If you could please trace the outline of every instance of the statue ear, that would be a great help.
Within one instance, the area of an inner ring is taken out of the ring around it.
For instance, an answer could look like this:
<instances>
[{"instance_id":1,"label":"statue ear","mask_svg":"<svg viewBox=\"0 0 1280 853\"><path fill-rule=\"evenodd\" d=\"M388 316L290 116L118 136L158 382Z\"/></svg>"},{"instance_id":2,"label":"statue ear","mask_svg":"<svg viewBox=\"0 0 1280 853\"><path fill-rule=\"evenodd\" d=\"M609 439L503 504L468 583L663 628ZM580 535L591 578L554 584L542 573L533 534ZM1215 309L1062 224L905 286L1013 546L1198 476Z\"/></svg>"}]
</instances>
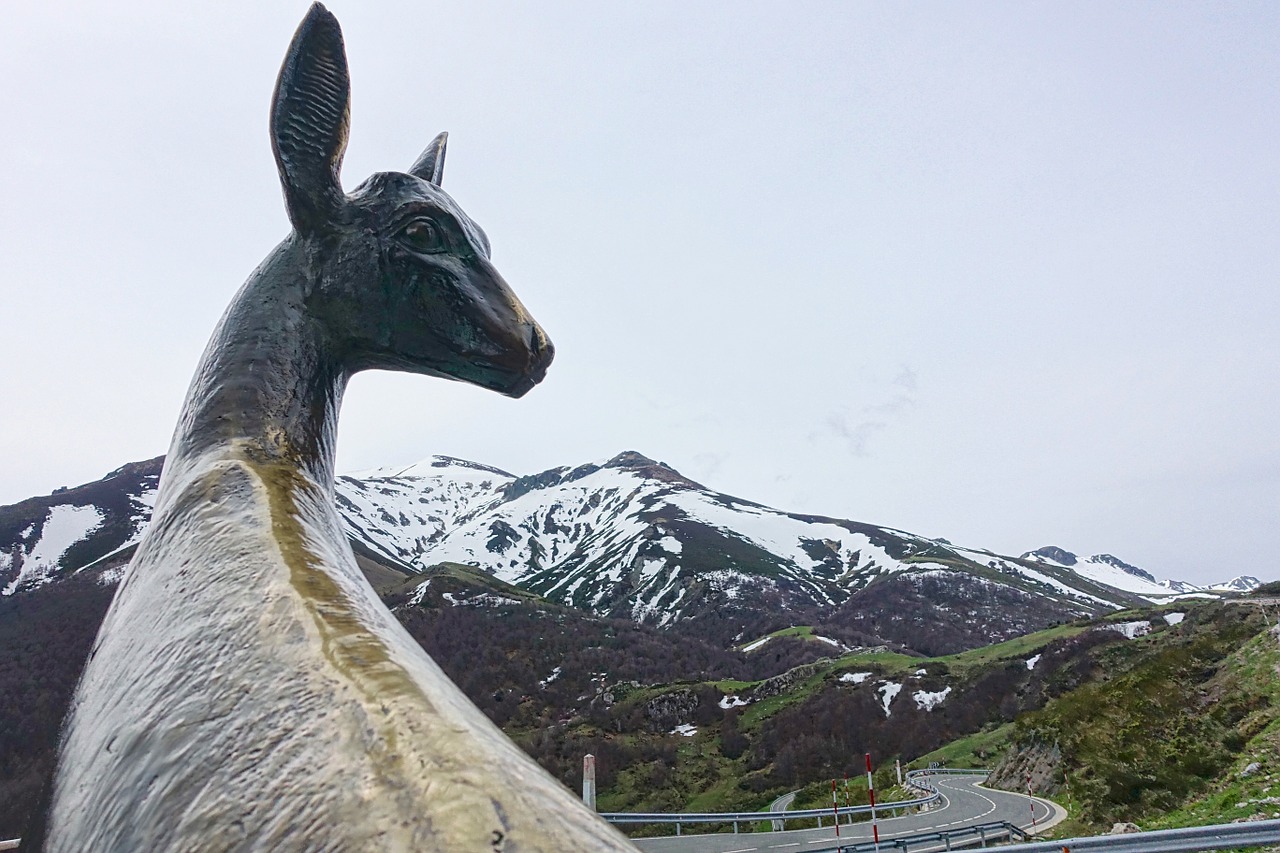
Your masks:
<instances>
[{"instance_id":1,"label":"statue ear","mask_svg":"<svg viewBox=\"0 0 1280 853\"><path fill-rule=\"evenodd\" d=\"M441 186L442 182L447 140L448 136L447 132L442 132L435 137L408 171L412 175L427 181L437 186Z\"/></svg>"},{"instance_id":2,"label":"statue ear","mask_svg":"<svg viewBox=\"0 0 1280 853\"><path fill-rule=\"evenodd\" d=\"M335 17L319 2L314 3L293 37L278 78L271 109L271 130L272 146L283 187L288 215L298 233L313 233L340 219L345 202L339 176L349 128L349 78L341 29Z\"/></svg>"}]
</instances>

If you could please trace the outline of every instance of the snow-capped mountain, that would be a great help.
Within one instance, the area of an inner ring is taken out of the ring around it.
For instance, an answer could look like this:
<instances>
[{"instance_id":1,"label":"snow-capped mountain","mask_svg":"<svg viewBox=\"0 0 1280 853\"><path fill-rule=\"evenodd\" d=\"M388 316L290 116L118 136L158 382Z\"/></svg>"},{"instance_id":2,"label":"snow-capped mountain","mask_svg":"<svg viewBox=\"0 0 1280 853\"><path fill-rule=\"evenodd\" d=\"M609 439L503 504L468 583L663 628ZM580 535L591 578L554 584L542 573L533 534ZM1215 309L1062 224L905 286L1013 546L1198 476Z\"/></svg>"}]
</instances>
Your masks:
<instances>
[{"instance_id":1,"label":"snow-capped mountain","mask_svg":"<svg viewBox=\"0 0 1280 853\"><path fill-rule=\"evenodd\" d=\"M911 554L928 550L930 542L908 534L851 522L790 515L708 490L668 467L635 453L624 453L604 463L557 469L523 478L441 457L402 471L382 470L339 479L339 503L352 536L374 550L418 566L448 561L479 566L501 579L555 600L599 613L628 614L636 620L663 623L707 604L755 600L764 592L777 592L785 603L834 606L882 574L902 570Z\"/></svg>"},{"instance_id":2,"label":"snow-capped mountain","mask_svg":"<svg viewBox=\"0 0 1280 853\"><path fill-rule=\"evenodd\" d=\"M137 543L146 527L155 501L163 456L151 460L125 465L100 480L71 489L60 489L47 496L31 498L17 504L0 507L0 594L7 595L44 584L64 571L79 569L106 555Z\"/></svg>"},{"instance_id":3,"label":"snow-capped mountain","mask_svg":"<svg viewBox=\"0 0 1280 853\"><path fill-rule=\"evenodd\" d=\"M1060 616L1091 613L1188 594L1245 591L1259 585L1255 578L1238 578L1207 592L1184 582L1165 581L1107 554L1082 559L1058 547L1044 547L1015 558L861 522L784 512L713 491L638 453L626 452L607 461L520 477L488 466L440 456L408 467L375 469L338 478L338 508L357 550L417 571L442 563L467 564L558 603L659 625L675 620L752 610L831 612L868 590L894 585L965 588L968 600L994 596L996 587ZM6 595L32 588L137 543L154 500L161 459L123 467L100 481L0 509L0 589Z\"/></svg>"},{"instance_id":4,"label":"snow-capped mountain","mask_svg":"<svg viewBox=\"0 0 1280 853\"><path fill-rule=\"evenodd\" d=\"M1263 584L1258 578L1247 575L1243 576L1239 576L1228 581L1220 583L1216 583L1206 588L1210 591L1221 592L1234 592L1239 593L1252 591Z\"/></svg>"},{"instance_id":5,"label":"snow-capped mountain","mask_svg":"<svg viewBox=\"0 0 1280 853\"><path fill-rule=\"evenodd\" d=\"M1095 555L1082 559L1075 554L1055 546L1047 546L1023 554L1021 559L1045 565L1070 569L1079 575L1115 588L1131 592L1151 601L1163 601L1172 596L1211 592L1248 592L1261 585L1261 580L1251 576L1241 576L1228 581L1204 587L1177 580L1158 580L1150 573L1108 554Z\"/></svg>"},{"instance_id":6,"label":"snow-capped mountain","mask_svg":"<svg viewBox=\"0 0 1280 853\"><path fill-rule=\"evenodd\" d=\"M786 606L836 607L875 581L903 575L966 575L1056 601L1067 609L1083 613L1202 591L1193 585L1175 581L1158 582L1153 575L1107 554L1082 560L1060 548L1046 547L1014 559L897 530L838 519L787 513L715 492L638 453L628 452L603 462L518 478L494 469L440 456L406 469L381 469L339 479L339 502L352 537L376 551L415 566L452 562L479 566L502 580L583 609L662 624L713 607L736 607L770 596Z\"/></svg>"}]
</instances>

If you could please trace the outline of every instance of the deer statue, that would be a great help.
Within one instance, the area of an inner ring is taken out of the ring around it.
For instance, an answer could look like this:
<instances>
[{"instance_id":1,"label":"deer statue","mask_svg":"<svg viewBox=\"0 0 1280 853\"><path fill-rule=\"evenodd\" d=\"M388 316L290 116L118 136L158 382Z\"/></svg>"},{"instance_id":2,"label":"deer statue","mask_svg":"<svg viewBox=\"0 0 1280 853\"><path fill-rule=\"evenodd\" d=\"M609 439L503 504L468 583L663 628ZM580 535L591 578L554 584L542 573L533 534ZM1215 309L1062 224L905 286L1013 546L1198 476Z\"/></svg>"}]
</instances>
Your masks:
<instances>
[{"instance_id":1,"label":"deer statue","mask_svg":"<svg viewBox=\"0 0 1280 853\"><path fill-rule=\"evenodd\" d=\"M472 705L386 610L358 569L335 509L334 454L339 405L349 378L359 370L382 368L456 379L519 398L543 378L554 350L490 261L487 237L441 188L446 136L438 136L408 171L377 173L346 195L338 171L347 139L349 82L341 31L335 17L316 3L292 38L271 107L271 136L292 231L249 278L221 319L196 372L168 455L151 526L137 550L96 641L64 729L44 844L48 851L492 851L635 850L627 841L527 757Z\"/></svg>"}]
</instances>

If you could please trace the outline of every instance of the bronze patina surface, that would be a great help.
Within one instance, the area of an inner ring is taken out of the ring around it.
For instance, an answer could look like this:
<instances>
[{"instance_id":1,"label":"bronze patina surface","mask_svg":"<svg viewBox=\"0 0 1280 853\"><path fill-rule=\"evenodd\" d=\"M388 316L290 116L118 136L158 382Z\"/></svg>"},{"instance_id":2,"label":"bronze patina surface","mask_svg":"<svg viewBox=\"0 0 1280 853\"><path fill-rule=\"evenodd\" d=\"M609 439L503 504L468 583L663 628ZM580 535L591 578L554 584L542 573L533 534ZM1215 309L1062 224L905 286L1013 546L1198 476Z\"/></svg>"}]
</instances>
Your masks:
<instances>
[{"instance_id":1,"label":"bronze patina surface","mask_svg":"<svg viewBox=\"0 0 1280 853\"><path fill-rule=\"evenodd\" d=\"M466 699L383 606L356 566L334 506L334 448L339 406L348 379L360 369L394 369L460 380L518 398L542 379L553 356L549 340L490 263L487 237L441 188L446 138L441 133L407 172L379 172L347 195L338 180L348 125L348 75L340 28L331 14L317 3L299 27L281 70L271 112L271 135L292 231L249 278L219 323L196 372L171 446L153 519L107 616L75 697L62 744L45 849L53 851L539 851L635 849L521 752Z\"/></svg>"}]
</instances>

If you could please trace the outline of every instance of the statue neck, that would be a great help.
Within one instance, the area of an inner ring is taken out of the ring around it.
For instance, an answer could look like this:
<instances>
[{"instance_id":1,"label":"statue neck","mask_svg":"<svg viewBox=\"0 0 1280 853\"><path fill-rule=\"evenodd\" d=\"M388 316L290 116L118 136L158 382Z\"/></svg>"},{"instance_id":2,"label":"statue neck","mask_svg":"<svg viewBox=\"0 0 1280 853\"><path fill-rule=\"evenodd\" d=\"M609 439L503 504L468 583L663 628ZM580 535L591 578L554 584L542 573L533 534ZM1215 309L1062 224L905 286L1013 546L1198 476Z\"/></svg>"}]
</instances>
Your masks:
<instances>
[{"instance_id":1,"label":"statue neck","mask_svg":"<svg viewBox=\"0 0 1280 853\"><path fill-rule=\"evenodd\" d=\"M349 375L328 352L321 328L305 305L313 280L308 274L306 247L292 237L280 244L247 281L226 311L206 349L190 389L166 464L176 470L207 460L209 456L247 458L259 463L289 465L328 491L333 487L336 427L341 400Z\"/></svg>"}]
</instances>

